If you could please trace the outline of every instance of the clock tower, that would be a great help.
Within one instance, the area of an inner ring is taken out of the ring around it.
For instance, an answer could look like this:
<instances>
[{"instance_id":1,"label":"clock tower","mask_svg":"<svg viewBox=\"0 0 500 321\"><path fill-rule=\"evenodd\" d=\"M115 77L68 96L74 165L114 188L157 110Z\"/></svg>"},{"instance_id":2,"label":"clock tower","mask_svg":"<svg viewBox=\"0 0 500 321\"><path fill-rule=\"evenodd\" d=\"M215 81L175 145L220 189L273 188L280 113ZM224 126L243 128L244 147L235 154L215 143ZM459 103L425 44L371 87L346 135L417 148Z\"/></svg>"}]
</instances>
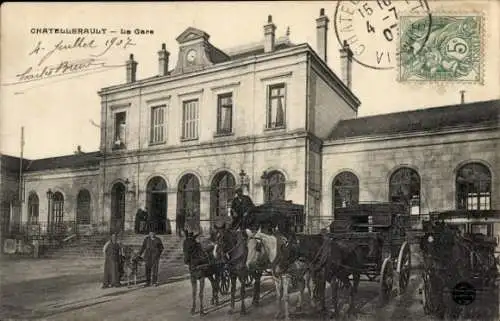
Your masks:
<instances>
[{"instance_id":1,"label":"clock tower","mask_svg":"<svg viewBox=\"0 0 500 321\"><path fill-rule=\"evenodd\" d=\"M184 32L179 35L176 39L179 44L179 53L176 67L172 73L173 75L192 72L204 69L214 64L230 60L229 56L219 49L209 43L209 35L203 31L189 26Z\"/></svg>"}]
</instances>

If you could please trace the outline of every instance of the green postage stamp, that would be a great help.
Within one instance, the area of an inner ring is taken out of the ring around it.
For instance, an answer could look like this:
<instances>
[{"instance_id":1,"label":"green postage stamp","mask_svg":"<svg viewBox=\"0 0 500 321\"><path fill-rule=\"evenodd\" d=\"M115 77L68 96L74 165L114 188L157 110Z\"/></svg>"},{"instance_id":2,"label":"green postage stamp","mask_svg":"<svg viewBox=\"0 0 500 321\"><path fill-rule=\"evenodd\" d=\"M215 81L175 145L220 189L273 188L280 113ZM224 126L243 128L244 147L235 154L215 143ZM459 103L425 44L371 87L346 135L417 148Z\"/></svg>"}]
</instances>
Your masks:
<instances>
[{"instance_id":1,"label":"green postage stamp","mask_svg":"<svg viewBox=\"0 0 500 321\"><path fill-rule=\"evenodd\" d=\"M472 15L456 15L403 16L400 17L399 60L398 68L399 72L399 81L464 82L483 83L483 31L483 18L480 14Z\"/></svg>"}]
</instances>

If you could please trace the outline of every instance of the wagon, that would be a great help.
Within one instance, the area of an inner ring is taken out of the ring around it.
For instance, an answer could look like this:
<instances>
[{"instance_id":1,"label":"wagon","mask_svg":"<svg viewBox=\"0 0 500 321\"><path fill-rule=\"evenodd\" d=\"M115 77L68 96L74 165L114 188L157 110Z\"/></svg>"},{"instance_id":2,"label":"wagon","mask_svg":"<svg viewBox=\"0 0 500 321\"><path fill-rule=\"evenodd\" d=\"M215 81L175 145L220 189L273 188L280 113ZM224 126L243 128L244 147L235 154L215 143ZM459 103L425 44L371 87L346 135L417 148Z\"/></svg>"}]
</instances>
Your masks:
<instances>
[{"instance_id":1,"label":"wagon","mask_svg":"<svg viewBox=\"0 0 500 321\"><path fill-rule=\"evenodd\" d=\"M249 214L253 219L251 222L246 223L256 228L260 227L265 229L278 227L277 228L286 234L291 232L296 233L300 233L304 232L305 222L304 206L287 200L273 200L254 207ZM221 294L228 294L230 290L230 280L229 271L222 267L220 287ZM249 274L245 286L249 287L253 285L253 277ZM228 216L226 226L230 225L230 219ZM263 274L267 274L265 270Z\"/></svg>"},{"instance_id":2,"label":"wagon","mask_svg":"<svg viewBox=\"0 0 500 321\"><path fill-rule=\"evenodd\" d=\"M435 213L430 213L428 221L424 222L424 235L421 240L421 250L424 258L422 299L425 314L443 317L451 312L451 316L458 310L462 310L462 313L472 313L471 318L478 319L477 312L485 313L498 321L498 286L497 282L498 274L497 264L498 260L495 256L495 251L498 246L498 237L495 232L495 225L500 223L500 211L486 210L457 210ZM436 236L440 235L439 225L458 229L456 243L464 249L464 255L459 257L464 263L457 272L452 265L455 260L446 260L440 261L434 257L437 251L431 253L431 248L426 244L439 243ZM477 311L474 311L473 301L477 301ZM486 315L482 315L480 319L485 319Z\"/></svg>"},{"instance_id":3,"label":"wagon","mask_svg":"<svg viewBox=\"0 0 500 321\"><path fill-rule=\"evenodd\" d=\"M380 203L362 203L344 208L336 208L335 213L335 219L330 226L330 232L329 236L333 239L348 239L359 244L367 246L374 239L379 241L379 247L373 256L367 257L361 273L370 281L379 283L380 298L383 304L388 301L392 293L395 279L399 295L405 291L409 283L411 268L411 255L407 232L409 228L409 215L404 204L378 202Z\"/></svg>"}]
</instances>

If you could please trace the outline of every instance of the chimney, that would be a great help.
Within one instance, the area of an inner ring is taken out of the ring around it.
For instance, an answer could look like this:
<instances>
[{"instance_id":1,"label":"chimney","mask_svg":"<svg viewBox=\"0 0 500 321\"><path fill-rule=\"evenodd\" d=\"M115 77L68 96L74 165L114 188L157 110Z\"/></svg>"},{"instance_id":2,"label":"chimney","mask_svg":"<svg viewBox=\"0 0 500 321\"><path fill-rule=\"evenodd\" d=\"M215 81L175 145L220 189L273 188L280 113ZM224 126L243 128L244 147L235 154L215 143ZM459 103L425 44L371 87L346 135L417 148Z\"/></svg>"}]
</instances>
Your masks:
<instances>
[{"instance_id":1,"label":"chimney","mask_svg":"<svg viewBox=\"0 0 500 321\"><path fill-rule=\"evenodd\" d=\"M166 46L164 42L160 51L158 51L159 67L159 76L166 76L168 73L168 67L169 57L170 53L166 50Z\"/></svg>"},{"instance_id":2,"label":"chimney","mask_svg":"<svg viewBox=\"0 0 500 321\"><path fill-rule=\"evenodd\" d=\"M321 59L326 63L327 61L327 33L329 20L327 16L326 17L324 8L320 8L320 15L318 19L316 19L317 29L317 52Z\"/></svg>"},{"instance_id":3,"label":"chimney","mask_svg":"<svg viewBox=\"0 0 500 321\"><path fill-rule=\"evenodd\" d=\"M137 63L134 59L133 54L130 54L130 57L128 61L126 61L126 79L127 83L135 82L136 80Z\"/></svg>"},{"instance_id":4,"label":"chimney","mask_svg":"<svg viewBox=\"0 0 500 321\"><path fill-rule=\"evenodd\" d=\"M464 93L465 95L465 90L462 90L460 91L461 95L461 104L464 104L465 102L465 98Z\"/></svg>"},{"instance_id":5,"label":"chimney","mask_svg":"<svg viewBox=\"0 0 500 321\"><path fill-rule=\"evenodd\" d=\"M353 53L350 48L346 40L344 40L343 46L340 50L341 66L341 72L342 80L346 86L350 89L351 88L352 76L352 61Z\"/></svg>"},{"instance_id":6,"label":"chimney","mask_svg":"<svg viewBox=\"0 0 500 321\"><path fill-rule=\"evenodd\" d=\"M275 42L275 34L276 26L273 24L271 15L268 15L268 22L264 27L264 33L265 37L264 44L264 52L270 52L274 50Z\"/></svg>"}]
</instances>

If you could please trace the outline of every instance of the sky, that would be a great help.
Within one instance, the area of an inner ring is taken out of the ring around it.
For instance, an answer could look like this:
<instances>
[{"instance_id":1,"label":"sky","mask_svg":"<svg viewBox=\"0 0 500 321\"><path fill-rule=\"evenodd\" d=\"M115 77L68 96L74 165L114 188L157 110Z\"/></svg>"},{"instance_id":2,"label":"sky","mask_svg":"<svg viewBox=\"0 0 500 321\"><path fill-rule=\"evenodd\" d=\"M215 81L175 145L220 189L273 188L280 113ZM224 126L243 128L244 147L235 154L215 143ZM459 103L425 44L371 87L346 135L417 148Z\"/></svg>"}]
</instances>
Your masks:
<instances>
[{"instance_id":1,"label":"sky","mask_svg":"<svg viewBox=\"0 0 500 321\"><path fill-rule=\"evenodd\" d=\"M334 16L338 1L281 2L197 2L61 3L3 3L1 8L0 65L0 152L16 156L20 154L21 127L24 126L24 157L32 159L72 154L80 144L83 151L98 151L100 130L94 124L100 124L100 98L97 93L103 87L124 83L126 73L123 64L132 52L138 64L137 79L151 77L158 73L157 53L163 42L171 54L169 64L172 69L177 60L178 46L175 38L191 25L208 33L212 44L223 50L263 40L263 28L269 14L277 26L276 37L284 36L289 26L291 42L308 43L316 49L316 20L322 7L330 20L328 32L328 65L340 77L339 43L335 31L342 29L342 21ZM396 27L392 41L384 40L383 30L384 10L377 11L377 2L360 1L355 5L350 1L342 4L345 11L363 9L363 5L373 8L370 23L376 29L373 35L367 33L365 20L360 13L352 19L353 31L357 36L357 45L363 44L366 48L363 56L356 56L364 66L354 61L352 77L352 91L361 100L358 117L460 103L460 90L465 90L465 102L479 101L500 98L500 79L496 71L500 70L500 25L497 18L500 14L500 2L495 0L487 1L427 1L431 13L473 11L484 16L484 29L480 39L484 74L483 83L411 83L398 81L398 62L395 57L398 47ZM64 75L25 82L37 70L78 60L79 67L85 64L90 54L97 55L102 53L113 37L117 37L110 49L100 55L108 67L94 70L82 68L79 72L69 74L69 65L61 66L58 71L64 70ZM33 28L107 28L107 34L87 35L81 45L86 44L91 48L60 49L48 54L61 40L63 44L72 44L79 35L57 34L33 34ZM375 53L377 49L394 58L378 64L388 69L372 69L364 65L376 65ZM411 9L400 0L394 9L400 16ZM134 34L135 29L152 30L154 34ZM133 31L131 35L119 35L121 28ZM390 17L397 27L400 18ZM353 36L342 32L340 38ZM414 4L420 1L409 0Z\"/></svg>"}]
</instances>

